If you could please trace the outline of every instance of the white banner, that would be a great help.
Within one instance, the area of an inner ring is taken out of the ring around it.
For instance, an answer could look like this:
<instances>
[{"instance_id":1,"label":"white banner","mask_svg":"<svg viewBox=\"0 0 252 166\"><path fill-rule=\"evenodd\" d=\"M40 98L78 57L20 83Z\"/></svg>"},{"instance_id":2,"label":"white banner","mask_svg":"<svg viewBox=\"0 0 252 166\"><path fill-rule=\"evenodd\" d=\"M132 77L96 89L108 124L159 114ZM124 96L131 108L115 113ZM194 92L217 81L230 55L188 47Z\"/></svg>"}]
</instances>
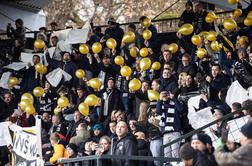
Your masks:
<instances>
[{"instance_id":1,"label":"white banner","mask_svg":"<svg viewBox=\"0 0 252 166\"><path fill-rule=\"evenodd\" d=\"M66 43L72 44L85 43L86 43L86 42L88 38L88 36L89 28L84 28L86 29L74 29L69 32L66 39Z\"/></svg>"},{"instance_id":2,"label":"white banner","mask_svg":"<svg viewBox=\"0 0 252 166\"><path fill-rule=\"evenodd\" d=\"M13 138L12 163L13 166L41 166L43 165L42 156L41 135L41 119L40 119L36 117L36 126L30 127L25 127L23 128L14 124L10 126L10 128L14 133Z\"/></svg>"}]
</instances>

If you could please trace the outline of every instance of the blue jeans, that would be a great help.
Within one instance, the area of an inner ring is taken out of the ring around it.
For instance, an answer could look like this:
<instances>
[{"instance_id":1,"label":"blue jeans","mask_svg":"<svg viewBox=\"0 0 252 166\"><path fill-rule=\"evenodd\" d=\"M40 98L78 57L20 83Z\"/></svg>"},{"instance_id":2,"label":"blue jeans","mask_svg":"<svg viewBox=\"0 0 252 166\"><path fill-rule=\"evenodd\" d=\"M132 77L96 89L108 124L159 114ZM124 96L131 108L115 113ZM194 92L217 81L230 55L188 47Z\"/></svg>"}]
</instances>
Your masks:
<instances>
[{"instance_id":1,"label":"blue jeans","mask_svg":"<svg viewBox=\"0 0 252 166\"><path fill-rule=\"evenodd\" d=\"M163 145L163 138L161 137L154 140L151 140L150 143L150 150L152 154L153 157L160 157L160 153L161 145ZM155 166L159 166L160 164L160 162L158 161L154 161Z\"/></svg>"}]
</instances>

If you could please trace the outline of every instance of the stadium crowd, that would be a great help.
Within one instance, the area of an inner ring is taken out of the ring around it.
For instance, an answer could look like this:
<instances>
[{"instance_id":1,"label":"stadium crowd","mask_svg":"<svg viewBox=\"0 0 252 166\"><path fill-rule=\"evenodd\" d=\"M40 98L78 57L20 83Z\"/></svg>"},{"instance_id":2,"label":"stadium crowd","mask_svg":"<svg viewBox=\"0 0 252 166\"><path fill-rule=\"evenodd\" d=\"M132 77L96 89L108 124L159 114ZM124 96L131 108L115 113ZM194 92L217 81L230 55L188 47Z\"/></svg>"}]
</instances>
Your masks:
<instances>
[{"instance_id":1,"label":"stadium crowd","mask_svg":"<svg viewBox=\"0 0 252 166\"><path fill-rule=\"evenodd\" d=\"M189 1L185 6L185 10L181 16L177 36L177 42L172 44L163 43L160 49L158 45L158 33L156 28L145 15L139 18L140 26L129 24L126 33L113 18L109 19L107 28L103 34L100 28L91 26L86 43L72 44L71 52L63 50L59 47L60 40L53 32L58 31L56 22L51 23L51 32L44 27L40 28L36 36L33 53L32 63L17 71L2 68L0 74L10 71L9 89L1 88L0 109L0 122L10 121L24 127L35 126L35 115L41 115L42 123L42 147L44 160L54 164L58 162L63 158L74 158L83 156L109 154L114 155L134 155L160 157L160 146L170 142L193 130L188 118L188 99L194 96L200 96L199 105L195 111L210 107L214 118L218 119L234 111L240 110L252 103L252 98L245 100L241 103L235 102L228 104L225 100L228 89L237 80L241 87L246 90L252 86L252 55L251 46L252 26L242 24L217 25L214 13L205 11L202 3L197 4L194 11L193 3ZM214 147L211 138L204 131L194 135L183 143L178 142L164 149L164 157L173 158L181 158L185 166L195 166L204 165L215 166L219 165L248 166L252 164L252 108L238 112L230 119L217 123L217 129L210 129L218 139L216 148ZM15 23L16 29L9 23L7 29L7 34L13 41L11 62L20 62L20 56L26 47L25 27L22 19L17 19ZM241 117L248 117L248 121L241 129L240 142L232 142L227 139L228 130L234 126L227 126L227 121ZM103 159L102 165L124 166L147 165L159 165L159 161L139 161L116 159ZM9 163L11 159L10 155L11 147L4 145L0 147L0 166ZM245 9L238 3L238 8L243 14L239 16L232 16L232 20L251 15L252 3ZM75 162L74 165L94 165L91 161ZM53 53L48 50L52 47L57 47ZM33 106L26 106L33 100ZM44 53L43 57L39 57L38 53ZM194 32L188 32L192 26ZM52 77L47 78L49 72ZM18 85L14 78L18 79Z\"/></svg>"}]
</instances>

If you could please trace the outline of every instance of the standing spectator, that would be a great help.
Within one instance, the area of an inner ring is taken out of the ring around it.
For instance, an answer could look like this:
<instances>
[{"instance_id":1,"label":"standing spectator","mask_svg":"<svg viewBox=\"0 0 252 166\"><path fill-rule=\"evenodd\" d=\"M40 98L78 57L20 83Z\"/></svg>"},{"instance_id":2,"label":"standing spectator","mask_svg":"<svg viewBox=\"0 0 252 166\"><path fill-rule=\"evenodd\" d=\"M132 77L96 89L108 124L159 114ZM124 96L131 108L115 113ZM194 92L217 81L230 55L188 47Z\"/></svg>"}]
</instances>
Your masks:
<instances>
[{"instance_id":1,"label":"standing spectator","mask_svg":"<svg viewBox=\"0 0 252 166\"><path fill-rule=\"evenodd\" d=\"M17 108L17 101L13 94L9 91L5 91L0 97L0 122L3 122L14 113L14 109Z\"/></svg>"},{"instance_id":2,"label":"standing spectator","mask_svg":"<svg viewBox=\"0 0 252 166\"><path fill-rule=\"evenodd\" d=\"M195 25L194 24L196 20L196 16L193 10L193 3L190 1L188 1L185 5L186 9L182 14L180 18L179 25L179 26L183 26L182 25L187 23L191 24Z\"/></svg>"},{"instance_id":3,"label":"standing spectator","mask_svg":"<svg viewBox=\"0 0 252 166\"><path fill-rule=\"evenodd\" d=\"M176 92L178 88L177 80L175 76L173 74L172 76L172 71L169 69L164 69L162 73L162 76L160 77L161 85L161 91L165 91L173 93L177 93Z\"/></svg>"},{"instance_id":4,"label":"standing spectator","mask_svg":"<svg viewBox=\"0 0 252 166\"><path fill-rule=\"evenodd\" d=\"M53 146L53 154L51 158L49 159L50 163L55 164L57 161L59 159L63 157L64 157L64 153L65 149L63 145L61 144L59 144L60 138L58 134L56 133L52 133L50 137L50 141L52 146Z\"/></svg>"},{"instance_id":5,"label":"standing spectator","mask_svg":"<svg viewBox=\"0 0 252 166\"><path fill-rule=\"evenodd\" d=\"M197 33L200 33L202 31L208 31L210 29L208 24L205 20L206 15L207 17L207 12L203 9L203 5L201 2L197 4L196 7L195 12L196 10L195 14L196 12L196 22L195 27L196 27L198 28L194 31Z\"/></svg>"},{"instance_id":6,"label":"standing spectator","mask_svg":"<svg viewBox=\"0 0 252 166\"><path fill-rule=\"evenodd\" d=\"M187 54L184 54L182 57L182 61L181 59L182 63L180 64L179 64L177 72L177 74L179 74L183 72L184 72L192 76L193 77L195 77L197 73L197 67L192 61L191 63L191 58L189 54L185 53Z\"/></svg>"},{"instance_id":7,"label":"standing spectator","mask_svg":"<svg viewBox=\"0 0 252 166\"><path fill-rule=\"evenodd\" d=\"M156 107L157 109L157 113L162 116L161 117L161 130L163 133L163 143L164 145L174 140L175 140L181 136L181 122L180 115L183 113L184 109L184 105L180 103L174 95L165 91L164 91L160 93L160 102L159 100ZM175 157L175 158L179 157L178 154L179 150L180 142L179 142L167 147L164 149L164 153L165 157Z\"/></svg>"},{"instance_id":8,"label":"standing spectator","mask_svg":"<svg viewBox=\"0 0 252 166\"><path fill-rule=\"evenodd\" d=\"M128 131L128 127L126 123L127 122L121 121L117 123L116 130L117 137L113 142L112 151L112 155L123 155L130 156L137 155L137 147L136 140L134 136L129 134ZM136 162L132 160L113 159L112 162L112 166L135 166L136 164Z\"/></svg>"},{"instance_id":9,"label":"standing spectator","mask_svg":"<svg viewBox=\"0 0 252 166\"><path fill-rule=\"evenodd\" d=\"M69 143L73 143L77 145L78 146L82 143L86 141L89 137L90 139L90 131L88 131L87 126L86 124L82 123L80 123L76 129L76 136L74 136L70 139Z\"/></svg>"}]
</instances>

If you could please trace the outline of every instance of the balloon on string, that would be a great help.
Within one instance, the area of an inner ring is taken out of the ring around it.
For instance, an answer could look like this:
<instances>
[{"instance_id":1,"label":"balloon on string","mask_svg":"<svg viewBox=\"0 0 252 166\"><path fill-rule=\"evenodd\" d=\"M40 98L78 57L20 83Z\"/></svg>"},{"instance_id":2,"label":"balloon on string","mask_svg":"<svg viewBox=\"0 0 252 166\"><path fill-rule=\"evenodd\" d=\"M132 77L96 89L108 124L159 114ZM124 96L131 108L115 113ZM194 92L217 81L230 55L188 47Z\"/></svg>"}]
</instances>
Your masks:
<instances>
[{"instance_id":1,"label":"balloon on string","mask_svg":"<svg viewBox=\"0 0 252 166\"><path fill-rule=\"evenodd\" d=\"M87 44L81 44L79 47L79 51L81 54L85 54L89 53L89 48Z\"/></svg>"},{"instance_id":2,"label":"balloon on string","mask_svg":"<svg viewBox=\"0 0 252 166\"><path fill-rule=\"evenodd\" d=\"M141 48L139 53L141 57L145 57L148 56L149 52L148 53L148 48L144 47L145 48Z\"/></svg>"},{"instance_id":3,"label":"balloon on string","mask_svg":"<svg viewBox=\"0 0 252 166\"><path fill-rule=\"evenodd\" d=\"M192 36L191 40L194 45L199 46L200 45L202 41L200 36L199 35L195 35L193 36Z\"/></svg>"},{"instance_id":4,"label":"balloon on string","mask_svg":"<svg viewBox=\"0 0 252 166\"><path fill-rule=\"evenodd\" d=\"M241 45L240 46L246 43L249 43L249 40L247 36L242 36L240 37L239 37L237 42Z\"/></svg>"},{"instance_id":5,"label":"balloon on string","mask_svg":"<svg viewBox=\"0 0 252 166\"><path fill-rule=\"evenodd\" d=\"M252 19L252 11L251 11L247 14L247 18L248 18Z\"/></svg>"},{"instance_id":6,"label":"balloon on string","mask_svg":"<svg viewBox=\"0 0 252 166\"><path fill-rule=\"evenodd\" d=\"M234 19L230 18L228 18L224 20L223 23L224 28L229 31L234 29L237 28L237 24Z\"/></svg>"},{"instance_id":7,"label":"balloon on string","mask_svg":"<svg viewBox=\"0 0 252 166\"><path fill-rule=\"evenodd\" d=\"M148 97L148 99L151 101L158 101L160 97L160 95L157 91L153 90L149 90L147 91Z\"/></svg>"},{"instance_id":8,"label":"balloon on string","mask_svg":"<svg viewBox=\"0 0 252 166\"><path fill-rule=\"evenodd\" d=\"M17 85L18 83L19 85L19 80L15 77L10 77L8 81L8 84L13 87Z\"/></svg>"},{"instance_id":9,"label":"balloon on string","mask_svg":"<svg viewBox=\"0 0 252 166\"><path fill-rule=\"evenodd\" d=\"M92 49L93 53L97 54L101 52L102 48L102 46L100 42L96 42L92 45Z\"/></svg>"},{"instance_id":10,"label":"balloon on string","mask_svg":"<svg viewBox=\"0 0 252 166\"><path fill-rule=\"evenodd\" d=\"M38 49L43 49L45 46L45 42L43 40L39 39L37 39L34 43L34 47Z\"/></svg>"},{"instance_id":11,"label":"balloon on string","mask_svg":"<svg viewBox=\"0 0 252 166\"><path fill-rule=\"evenodd\" d=\"M212 11L208 12L208 15L214 18L215 20L217 18L216 14Z\"/></svg>"},{"instance_id":12,"label":"balloon on string","mask_svg":"<svg viewBox=\"0 0 252 166\"><path fill-rule=\"evenodd\" d=\"M35 65L35 70L39 73L41 73L43 70L44 65L40 63L39 63Z\"/></svg>"},{"instance_id":13,"label":"balloon on string","mask_svg":"<svg viewBox=\"0 0 252 166\"><path fill-rule=\"evenodd\" d=\"M58 106L61 108L67 107L69 105L69 101L67 97L63 96L61 96L57 101Z\"/></svg>"},{"instance_id":14,"label":"balloon on string","mask_svg":"<svg viewBox=\"0 0 252 166\"><path fill-rule=\"evenodd\" d=\"M199 36L206 37L209 33L210 32L204 31L203 31L199 33Z\"/></svg>"},{"instance_id":15,"label":"balloon on string","mask_svg":"<svg viewBox=\"0 0 252 166\"><path fill-rule=\"evenodd\" d=\"M133 58L137 57L137 55L139 51L139 49L138 48L134 46L135 47L130 48L130 51L129 49L131 57L135 57Z\"/></svg>"},{"instance_id":16,"label":"balloon on string","mask_svg":"<svg viewBox=\"0 0 252 166\"><path fill-rule=\"evenodd\" d=\"M151 67L151 69L155 70L159 70L161 67L161 66L160 62L157 61L153 63Z\"/></svg>"},{"instance_id":17,"label":"balloon on string","mask_svg":"<svg viewBox=\"0 0 252 166\"><path fill-rule=\"evenodd\" d=\"M206 37L207 40L211 41L215 41L217 36L217 33L214 31L209 31L208 35Z\"/></svg>"},{"instance_id":18,"label":"balloon on string","mask_svg":"<svg viewBox=\"0 0 252 166\"><path fill-rule=\"evenodd\" d=\"M75 74L78 79L83 79L85 76L85 71L81 69L77 69L79 70L76 70Z\"/></svg>"},{"instance_id":19,"label":"balloon on string","mask_svg":"<svg viewBox=\"0 0 252 166\"><path fill-rule=\"evenodd\" d=\"M124 58L121 56L116 56L114 60L115 64L119 65L123 65L124 63Z\"/></svg>"},{"instance_id":20,"label":"balloon on string","mask_svg":"<svg viewBox=\"0 0 252 166\"><path fill-rule=\"evenodd\" d=\"M124 77L129 77L131 75L132 71L130 67L128 66L123 66L120 71L120 74Z\"/></svg>"},{"instance_id":21,"label":"balloon on string","mask_svg":"<svg viewBox=\"0 0 252 166\"><path fill-rule=\"evenodd\" d=\"M183 35L189 35L194 31L194 27L190 24L189 25L188 23L183 25L179 28L178 32Z\"/></svg>"},{"instance_id":22,"label":"balloon on string","mask_svg":"<svg viewBox=\"0 0 252 166\"><path fill-rule=\"evenodd\" d=\"M242 15L242 10L240 9L235 9L233 13L234 16L239 17Z\"/></svg>"},{"instance_id":23,"label":"balloon on string","mask_svg":"<svg viewBox=\"0 0 252 166\"><path fill-rule=\"evenodd\" d=\"M98 101L98 97L96 95L92 94L88 95L84 101L84 103L85 103L89 106L93 106L97 105Z\"/></svg>"},{"instance_id":24,"label":"balloon on string","mask_svg":"<svg viewBox=\"0 0 252 166\"><path fill-rule=\"evenodd\" d=\"M176 43L172 43L168 46L168 50L172 52L172 54L176 53L177 52L179 48L177 44Z\"/></svg>"},{"instance_id":25,"label":"balloon on string","mask_svg":"<svg viewBox=\"0 0 252 166\"><path fill-rule=\"evenodd\" d=\"M246 17L244 20L244 25L247 26L251 26L252 24L252 17L250 18L251 17Z\"/></svg>"},{"instance_id":26,"label":"balloon on string","mask_svg":"<svg viewBox=\"0 0 252 166\"><path fill-rule=\"evenodd\" d=\"M41 87L35 87L33 90L33 92L34 96L39 97L41 97L44 93L44 89Z\"/></svg>"},{"instance_id":27,"label":"balloon on string","mask_svg":"<svg viewBox=\"0 0 252 166\"><path fill-rule=\"evenodd\" d=\"M29 101L29 103L33 104L34 100L33 96L29 93L24 93L23 95L22 93L21 99L22 100L20 101L25 100Z\"/></svg>"},{"instance_id":28,"label":"balloon on string","mask_svg":"<svg viewBox=\"0 0 252 166\"><path fill-rule=\"evenodd\" d=\"M151 19L147 17L147 19L146 17L143 21L143 26L146 28L150 27L151 23Z\"/></svg>"},{"instance_id":29,"label":"balloon on string","mask_svg":"<svg viewBox=\"0 0 252 166\"><path fill-rule=\"evenodd\" d=\"M87 103L83 102L79 104L78 109L80 113L84 116L88 116L89 114L89 107Z\"/></svg>"},{"instance_id":30,"label":"balloon on string","mask_svg":"<svg viewBox=\"0 0 252 166\"><path fill-rule=\"evenodd\" d=\"M218 42L216 41L212 41L214 42L211 42L210 46L212 50L216 52L220 50L220 47Z\"/></svg>"},{"instance_id":31,"label":"balloon on string","mask_svg":"<svg viewBox=\"0 0 252 166\"><path fill-rule=\"evenodd\" d=\"M212 17L208 15L205 17L205 21L210 24L214 22L215 19Z\"/></svg>"},{"instance_id":32,"label":"balloon on string","mask_svg":"<svg viewBox=\"0 0 252 166\"><path fill-rule=\"evenodd\" d=\"M93 78L88 81L90 87L92 87L94 89L99 89L101 85L101 81L97 78Z\"/></svg>"},{"instance_id":33,"label":"balloon on string","mask_svg":"<svg viewBox=\"0 0 252 166\"><path fill-rule=\"evenodd\" d=\"M126 43L130 43L134 41L135 39L135 34L133 32L129 31L130 32L126 32L123 37L122 42Z\"/></svg>"},{"instance_id":34,"label":"balloon on string","mask_svg":"<svg viewBox=\"0 0 252 166\"><path fill-rule=\"evenodd\" d=\"M130 81L128 86L130 90L135 91L139 90L141 87L141 81L138 79L135 78Z\"/></svg>"},{"instance_id":35,"label":"balloon on string","mask_svg":"<svg viewBox=\"0 0 252 166\"><path fill-rule=\"evenodd\" d=\"M47 72L47 67L44 65L43 64L42 70L39 71L40 74L46 74Z\"/></svg>"},{"instance_id":36,"label":"balloon on string","mask_svg":"<svg viewBox=\"0 0 252 166\"><path fill-rule=\"evenodd\" d=\"M233 5L237 4L239 1L240 0L227 0L228 4Z\"/></svg>"},{"instance_id":37,"label":"balloon on string","mask_svg":"<svg viewBox=\"0 0 252 166\"><path fill-rule=\"evenodd\" d=\"M207 53L207 51L203 48L198 48L198 50L196 52L197 57L201 59L204 58Z\"/></svg>"},{"instance_id":38,"label":"balloon on string","mask_svg":"<svg viewBox=\"0 0 252 166\"><path fill-rule=\"evenodd\" d=\"M151 39L152 35L152 32L151 31L147 29L148 30L144 30L142 34L143 38L146 40L147 40Z\"/></svg>"},{"instance_id":39,"label":"balloon on string","mask_svg":"<svg viewBox=\"0 0 252 166\"><path fill-rule=\"evenodd\" d=\"M31 104L32 104L28 99L24 99L20 101L19 104L18 104L22 111L23 110L24 111L26 107L27 106Z\"/></svg>"},{"instance_id":40,"label":"balloon on string","mask_svg":"<svg viewBox=\"0 0 252 166\"><path fill-rule=\"evenodd\" d=\"M143 71L144 71L148 70L151 66L151 62L150 58L144 58L140 60L140 64L138 65L140 65L140 69Z\"/></svg>"},{"instance_id":41,"label":"balloon on string","mask_svg":"<svg viewBox=\"0 0 252 166\"><path fill-rule=\"evenodd\" d=\"M111 49L115 49L117 45L117 43L115 39L113 38L109 38L106 42L106 46Z\"/></svg>"},{"instance_id":42,"label":"balloon on string","mask_svg":"<svg viewBox=\"0 0 252 166\"><path fill-rule=\"evenodd\" d=\"M35 108L32 104L28 104L25 108L24 111L29 115L31 115L35 113Z\"/></svg>"}]
</instances>

